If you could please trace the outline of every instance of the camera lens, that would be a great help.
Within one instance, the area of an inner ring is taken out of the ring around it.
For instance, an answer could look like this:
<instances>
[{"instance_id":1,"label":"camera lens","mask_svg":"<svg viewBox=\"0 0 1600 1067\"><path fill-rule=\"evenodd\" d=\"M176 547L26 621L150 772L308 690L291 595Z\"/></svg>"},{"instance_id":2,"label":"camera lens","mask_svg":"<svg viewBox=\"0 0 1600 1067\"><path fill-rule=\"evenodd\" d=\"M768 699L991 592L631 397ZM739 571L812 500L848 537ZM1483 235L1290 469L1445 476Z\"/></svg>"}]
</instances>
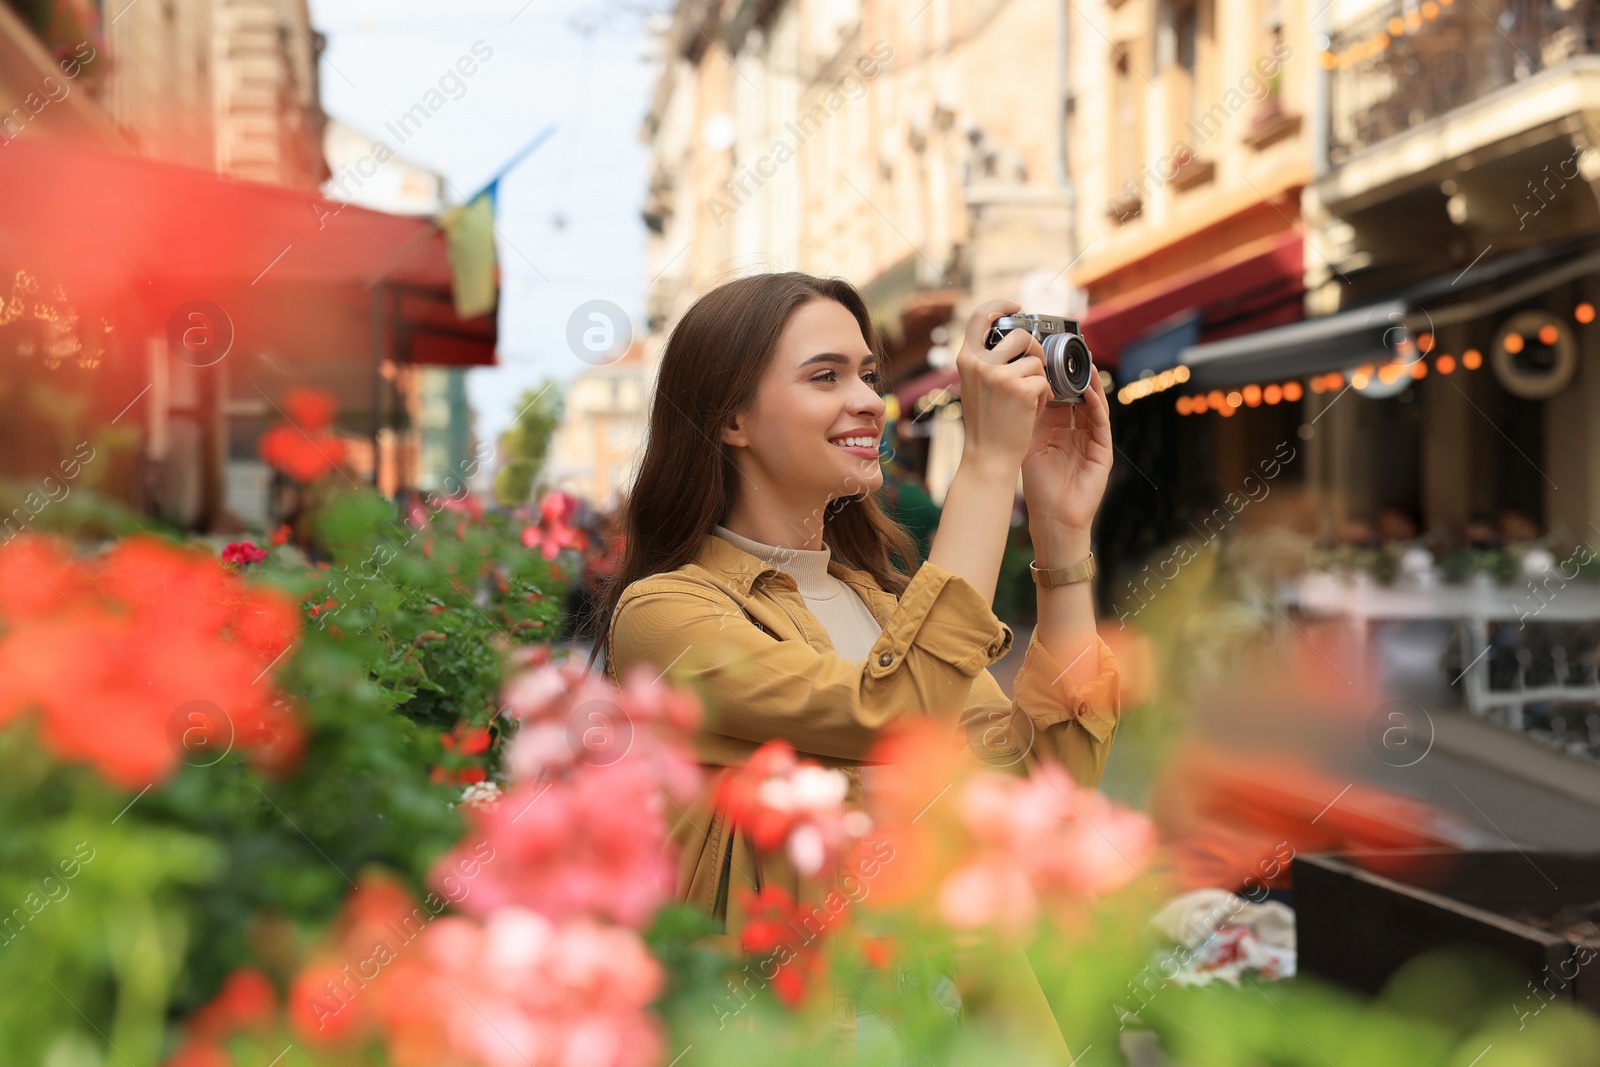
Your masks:
<instances>
[{"instance_id":1,"label":"camera lens","mask_svg":"<svg viewBox=\"0 0 1600 1067\"><path fill-rule=\"evenodd\" d=\"M1069 339L1066 344L1066 376L1072 391L1075 395L1081 394L1089 389L1093 372L1092 361L1086 345L1079 335L1068 335Z\"/></svg>"},{"instance_id":2,"label":"camera lens","mask_svg":"<svg viewBox=\"0 0 1600 1067\"><path fill-rule=\"evenodd\" d=\"M1092 364L1089 352L1081 337L1076 334L1060 333L1046 336L1043 343L1046 373L1056 400L1076 399L1089 389Z\"/></svg>"}]
</instances>

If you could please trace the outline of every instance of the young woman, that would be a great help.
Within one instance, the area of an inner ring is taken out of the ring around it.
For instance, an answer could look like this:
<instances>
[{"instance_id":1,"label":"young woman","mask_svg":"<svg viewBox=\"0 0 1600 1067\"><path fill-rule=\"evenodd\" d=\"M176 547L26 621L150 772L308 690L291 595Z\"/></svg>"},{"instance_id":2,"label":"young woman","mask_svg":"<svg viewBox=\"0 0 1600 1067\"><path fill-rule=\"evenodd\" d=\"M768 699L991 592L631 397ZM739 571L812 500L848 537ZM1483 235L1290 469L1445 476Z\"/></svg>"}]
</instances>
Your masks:
<instances>
[{"instance_id":1,"label":"young woman","mask_svg":"<svg viewBox=\"0 0 1600 1067\"><path fill-rule=\"evenodd\" d=\"M602 606L607 671L614 680L641 662L702 692L709 719L696 743L700 760L712 768L739 765L762 743L779 738L849 775L853 803L862 801L860 764L882 733L915 716L962 723L974 753L1002 767L1055 760L1086 785L1098 783L1119 716L1117 664L1096 633L1087 567L1039 577L1038 620L1009 700L986 669L1010 649L1014 634L991 610L1020 469L1038 568L1044 572L1089 562L1089 528L1103 493L1112 457L1107 401L1097 377L1080 405L1052 405L1038 341L1015 330L990 351L982 344L993 321L1019 306L994 300L974 311L957 358L965 433L963 454L926 562L905 576L889 560L917 558L907 535L884 516L874 499L885 410L878 341L861 295L843 280L781 272L723 284L696 302L671 334L660 367L643 461L626 510L626 551ZM679 814L679 898L711 910L735 933L744 923L732 885L780 885L801 900L800 877L781 857L761 859L710 805L710 789L702 806Z\"/></svg>"}]
</instances>

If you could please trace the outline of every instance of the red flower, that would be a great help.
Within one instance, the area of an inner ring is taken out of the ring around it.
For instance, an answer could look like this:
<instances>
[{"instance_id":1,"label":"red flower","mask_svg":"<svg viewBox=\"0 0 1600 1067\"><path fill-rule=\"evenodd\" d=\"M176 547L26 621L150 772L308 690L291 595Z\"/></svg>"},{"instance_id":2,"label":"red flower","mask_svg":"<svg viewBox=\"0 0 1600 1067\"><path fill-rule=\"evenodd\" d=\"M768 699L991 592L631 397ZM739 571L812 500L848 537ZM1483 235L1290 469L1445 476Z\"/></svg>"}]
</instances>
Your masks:
<instances>
[{"instance_id":1,"label":"red flower","mask_svg":"<svg viewBox=\"0 0 1600 1067\"><path fill-rule=\"evenodd\" d=\"M292 387L284 396L283 406L292 420L308 431L320 431L330 425L337 410L337 401L331 392L300 387Z\"/></svg>"},{"instance_id":2,"label":"red flower","mask_svg":"<svg viewBox=\"0 0 1600 1067\"><path fill-rule=\"evenodd\" d=\"M296 388L289 390L283 401L289 420L271 428L259 439L258 450L263 460L298 481L309 482L329 473L345 459L345 445L341 439L328 431L336 409L336 401L330 393Z\"/></svg>"},{"instance_id":3,"label":"red flower","mask_svg":"<svg viewBox=\"0 0 1600 1067\"><path fill-rule=\"evenodd\" d=\"M430 771L430 781L434 784L470 784L486 780L487 775L483 768L476 766L471 766L458 770L449 770L443 767L437 766Z\"/></svg>"},{"instance_id":4,"label":"red flower","mask_svg":"<svg viewBox=\"0 0 1600 1067\"><path fill-rule=\"evenodd\" d=\"M165 1067L234 1067L233 1058L219 1046L209 1041L188 1041L173 1056L166 1061Z\"/></svg>"},{"instance_id":5,"label":"red flower","mask_svg":"<svg viewBox=\"0 0 1600 1067\"><path fill-rule=\"evenodd\" d=\"M440 736L441 743L447 751L458 751L463 755L478 755L487 751L491 742L491 735L485 727L472 727L460 721L451 733Z\"/></svg>"},{"instance_id":6,"label":"red flower","mask_svg":"<svg viewBox=\"0 0 1600 1067\"><path fill-rule=\"evenodd\" d=\"M267 558L268 553L249 541L228 543L222 551L221 556L222 561L226 563L246 565L263 561Z\"/></svg>"},{"instance_id":7,"label":"red flower","mask_svg":"<svg viewBox=\"0 0 1600 1067\"><path fill-rule=\"evenodd\" d=\"M875 970L886 971L897 954L897 944L892 936L884 935L880 937L869 936L861 938L860 947L865 962Z\"/></svg>"},{"instance_id":8,"label":"red flower","mask_svg":"<svg viewBox=\"0 0 1600 1067\"><path fill-rule=\"evenodd\" d=\"M770 981L774 993L787 1007L796 1008L803 1002L813 979L822 969L823 963L819 950L821 942L811 946L798 932L807 920L817 922L816 915L828 915L826 909L801 908L783 889L768 885L755 895L739 887L748 916L740 937L740 950L776 964Z\"/></svg>"},{"instance_id":9,"label":"red flower","mask_svg":"<svg viewBox=\"0 0 1600 1067\"><path fill-rule=\"evenodd\" d=\"M784 741L773 741L759 748L742 768L726 773L716 789L716 804L728 813L733 824L747 828L757 848L768 852L783 846L798 871L813 876L841 855L850 840L862 838L872 825L864 812L844 808L849 780L838 770L827 769L814 761L797 759L793 747Z\"/></svg>"},{"instance_id":10,"label":"red flower","mask_svg":"<svg viewBox=\"0 0 1600 1067\"><path fill-rule=\"evenodd\" d=\"M101 558L75 560L62 543L24 534L0 548L0 676L7 680L0 698L0 725L31 709L39 714L38 735L43 746L60 759L89 761L107 781L138 790L165 779L181 761L206 764L234 749L252 749L282 757L298 749L298 729L267 675L298 637L298 618L293 605L277 592L242 584L213 558L143 537L125 539Z\"/></svg>"},{"instance_id":11,"label":"red flower","mask_svg":"<svg viewBox=\"0 0 1600 1067\"><path fill-rule=\"evenodd\" d=\"M276 545L282 545L288 543L292 536L292 528L287 524L282 524L269 534L269 543Z\"/></svg>"},{"instance_id":12,"label":"red flower","mask_svg":"<svg viewBox=\"0 0 1600 1067\"><path fill-rule=\"evenodd\" d=\"M297 1034L306 1042L319 1045L330 1045L350 1035L361 1020L359 998L349 998L350 982L339 961L329 959L310 965L297 976L286 999L289 1022Z\"/></svg>"},{"instance_id":13,"label":"red flower","mask_svg":"<svg viewBox=\"0 0 1600 1067\"><path fill-rule=\"evenodd\" d=\"M194 1036L211 1040L220 1040L238 1031L267 1025L275 1019L277 1008L277 994L272 982L263 972L250 968L240 968L229 975L218 994L194 1013L188 1021L189 1030Z\"/></svg>"}]
</instances>

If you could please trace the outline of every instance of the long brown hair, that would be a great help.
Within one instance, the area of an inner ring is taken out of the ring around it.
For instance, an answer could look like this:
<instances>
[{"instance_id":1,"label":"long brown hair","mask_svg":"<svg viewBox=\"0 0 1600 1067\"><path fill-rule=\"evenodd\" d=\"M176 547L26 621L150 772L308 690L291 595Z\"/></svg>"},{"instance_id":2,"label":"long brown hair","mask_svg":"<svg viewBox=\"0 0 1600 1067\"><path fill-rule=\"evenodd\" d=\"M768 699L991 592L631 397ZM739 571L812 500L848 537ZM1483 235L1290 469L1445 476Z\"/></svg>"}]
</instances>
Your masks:
<instances>
[{"instance_id":1,"label":"long brown hair","mask_svg":"<svg viewBox=\"0 0 1600 1067\"><path fill-rule=\"evenodd\" d=\"M625 555L606 589L591 625L596 639L590 665L607 649L610 619L624 590L636 580L679 568L695 558L702 538L728 515L740 475L719 434L728 419L751 404L789 318L799 307L819 298L838 302L854 316L870 349L884 363L883 348L862 296L845 280L790 272L753 275L723 284L698 299L673 329L663 353L651 406L644 456L624 510ZM898 597L910 580L892 561L896 556L914 571L918 561L912 538L882 511L873 493L834 499L823 512L823 541L840 563L868 572L882 588Z\"/></svg>"}]
</instances>

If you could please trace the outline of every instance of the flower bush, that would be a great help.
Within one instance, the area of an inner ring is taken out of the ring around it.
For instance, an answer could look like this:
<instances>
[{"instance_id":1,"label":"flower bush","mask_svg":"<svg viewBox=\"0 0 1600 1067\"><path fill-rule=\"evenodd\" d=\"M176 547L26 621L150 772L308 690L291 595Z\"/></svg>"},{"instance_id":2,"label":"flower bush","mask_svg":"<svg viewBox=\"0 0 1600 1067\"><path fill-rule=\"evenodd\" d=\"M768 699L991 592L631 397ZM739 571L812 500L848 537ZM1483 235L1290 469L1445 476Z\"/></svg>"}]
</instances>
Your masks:
<instances>
[{"instance_id":1,"label":"flower bush","mask_svg":"<svg viewBox=\"0 0 1600 1067\"><path fill-rule=\"evenodd\" d=\"M300 750L299 728L265 672L295 644L300 626L291 602L273 591L245 588L212 559L146 538L126 539L98 558L79 559L60 541L23 534L0 549L0 670L8 681L0 701L0 724L30 709L37 713L39 739L58 759L87 761L111 783L137 789L168 779L186 750L219 745L251 750L262 765L285 770Z\"/></svg>"},{"instance_id":2,"label":"flower bush","mask_svg":"<svg viewBox=\"0 0 1600 1067\"><path fill-rule=\"evenodd\" d=\"M810 1064L836 1056L862 1063L1066 1062L1117 1062L1129 1036L1128 991L1150 968L1143 923L1171 883L1149 820L1045 766L1025 777L997 772L968 755L953 726L932 722L886 738L870 759L869 809L856 805L849 776L775 741L723 776L712 798L693 750L701 700L640 668L616 687L556 654L561 590L541 541L529 548L523 519L439 500L406 512L327 478L315 497L313 561L288 542L219 555L149 529L104 542L103 515L89 537L19 535L0 549L0 924L0 1044L6 1063L194 1067L667 1067L676 1062ZM1181 1064L1439 1064L1471 1062L1487 1046L1526 1062L1565 1062L1600 1039L1592 1021L1552 1005L1520 1030L1492 984L1458 984L1444 1006L1419 994L1445 980L1421 972L1372 1002L1300 982L1221 989L1158 988L1140 1004L1138 1026ZM735 931L672 899L681 850L706 847L681 832L693 807L718 802L757 849L808 875L798 896L729 871L747 921Z\"/></svg>"}]
</instances>

